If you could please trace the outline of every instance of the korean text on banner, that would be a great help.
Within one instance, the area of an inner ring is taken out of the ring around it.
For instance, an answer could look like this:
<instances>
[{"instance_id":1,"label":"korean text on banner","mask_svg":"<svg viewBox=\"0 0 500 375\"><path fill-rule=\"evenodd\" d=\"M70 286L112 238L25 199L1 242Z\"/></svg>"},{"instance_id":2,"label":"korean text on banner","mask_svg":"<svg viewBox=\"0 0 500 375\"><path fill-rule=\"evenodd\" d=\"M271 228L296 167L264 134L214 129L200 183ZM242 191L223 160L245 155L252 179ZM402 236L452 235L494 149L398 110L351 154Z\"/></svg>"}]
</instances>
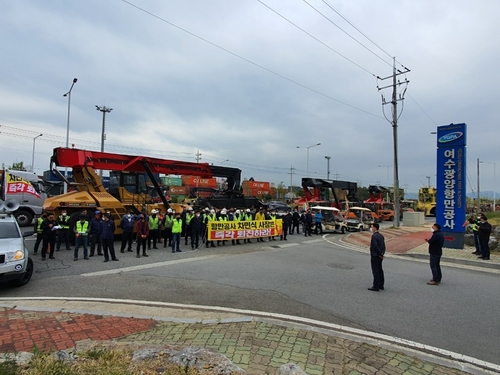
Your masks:
<instances>
[{"instance_id":1,"label":"korean text on banner","mask_svg":"<svg viewBox=\"0 0 500 375\"><path fill-rule=\"evenodd\" d=\"M218 240L241 239L250 238L267 237L278 236L282 234L282 219L277 219L275 220L247 221L212 221L208 223L208 241Z\"/></svg>"},{"instance_id":2,"label":"korean text on banner","mask_svg":"<svg viewBox=\"0 0 500 375\"><path fill-rule=\"evenodd\" d=\"M14 175L5 170L5 175L4 177L8 183L6 185L6 195L13 194L18 194L25 193L34 195L39 198L41 198L39 194L31 184L22 178Z\"/></svg>"}]
</instances>

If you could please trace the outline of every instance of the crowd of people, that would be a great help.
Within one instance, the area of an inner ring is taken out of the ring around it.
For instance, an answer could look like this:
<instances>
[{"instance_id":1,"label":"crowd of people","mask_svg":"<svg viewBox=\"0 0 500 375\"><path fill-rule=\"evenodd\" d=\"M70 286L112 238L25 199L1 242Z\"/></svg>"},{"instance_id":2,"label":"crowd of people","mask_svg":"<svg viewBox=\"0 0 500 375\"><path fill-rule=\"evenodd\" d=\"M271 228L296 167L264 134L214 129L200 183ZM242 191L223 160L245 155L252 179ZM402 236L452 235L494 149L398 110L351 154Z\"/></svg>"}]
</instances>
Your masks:
<instances>
[{"instance_id":1,"label":"crowd of people","mask_svg":"<svg viewBox=\"0 0 500 375\"><path fill-rule=\"evenodd\" d=\"M148 257L147 250L156 249L162 244L164 248L170 247L172 253L181 252L181 244L194 250L204 247L226 246L227 240L209 240L207 234L208 222L240 221L281 220L282 230L280 240L287 241L287 235L299 234L303 233L306 237L314 234L322 234L322 217L320 212L313 214L309 209L299 213L298 209L285 211L279 215L276 211L263 208L233 209L221 209L213 208L195 209L189 207L179 213L169 208L165 214L156 209L138 214L128 211L120 220L118 226L122 231L120 253L134 252L134 245L137 258ZM80 247L83 251L83 259L88 260L96 255L105 257L103 262L118 261L114 245L116 227L114 218L110 211L102 212L97 209L91 219L86 210L82 211L77 222L70 226L70 217L64 209L56 220L54 213L45 213L35 221L34 229L36 236L34 254L37 255L40 247L42 260L55 259L55 252L59 251L64 243L66 250L71 250L70 233L74 234L75 240L73 255L74 262L80 258ZM276 240L275 236L265 238L259 237L242 239L244 243L260 242ZM241 245L240 239L231 239L231 245Z\"/></svg>"}]
</instances>

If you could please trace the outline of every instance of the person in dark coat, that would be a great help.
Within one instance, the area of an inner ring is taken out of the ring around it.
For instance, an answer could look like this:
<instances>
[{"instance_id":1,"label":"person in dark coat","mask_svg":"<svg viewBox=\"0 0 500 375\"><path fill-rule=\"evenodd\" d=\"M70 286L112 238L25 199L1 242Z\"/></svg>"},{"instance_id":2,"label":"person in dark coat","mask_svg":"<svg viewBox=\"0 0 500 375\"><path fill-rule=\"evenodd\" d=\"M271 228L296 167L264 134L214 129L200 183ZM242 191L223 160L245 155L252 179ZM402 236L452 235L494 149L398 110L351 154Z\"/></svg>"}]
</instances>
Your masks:
<instances>
[{"instance_id":1,"label":"person in dark coat","mask_svg":"<svg viewBox=\"0 0 500 375\"><path fill-rule=\"evenodd\" d=\"M379 231L379 223L375 223L371 225L370 230L373 234L372 234L370 246L371 266L373 277L373 286L367 290L374 291L384 290L384 286L385 280L382 265L386 248L385 245L385 240L383 236Z\"/></svg>"},{"instance_id":2,"label":"person in dark coat","mask_svg":"<svg viewBox=\"0 0 500 375\"><path fill-rule=\"evenodd\" d=\"M481 251L482 255L477 258L479 259L490 260L490 254L489 243L490 235L492 231L492 226L488 221L486 216L482 215L480 218L479 231L479 235L478 233L479 238Z\"/></svg>"},{"instance_id":3,"label":"person in dark coat","mask_svg":"<svg viewBox=\"0 0 500 375\"><path fill-rule=\"evenodd\" d=\"M90 247L90 257L94 256L97 244L97 254L101 256L103 255L102 251L101 234L101 226L100 224L102 220L101 212L96 209L94 218L91 219L89 225Z\"/></svg>"},{"instance_id":4,"label":"person in dark coat","mask_svg":"<svg viewBox=\"0 0 500 375\"><path fill-rule=\"evenodd\" d=\"M56 242L56 233L57 235L56 229L58 228L58 224L55 220L55 217L53 213L49 213L46 219L41 224L43 240L41 255L44 262L46 259L46 254L49 254L49 259L55 259L54 254Z\"/></svg>"},{"instance_id":5,"label":"person in dark coat","mask_svg":"<svg viewBox=\"0 0 500 375\"><path fill-rule=\"evenodd\" d=\"M199 242L202 231L203 222L203 218L200 211L198 210L197 209L194 216L191 220L190 224L191 230L191 242L192 240L191 248L196 250L199 246Z\"/></svg>"},{"instance_id":6,"label":"person in dark coat","mask_svg":"<svg viewBox=\"0 0 500 375\"><path fill-rule=\"evenodd\" d=\"M149 226L147 221L146 221L144 213L139 215L139 219L136 223L137 240L137 244L136 251L137 253L136 257L140 259L140 250L142 246L142 257L148 257L146 251L146 247L147 239L149 235Z\"/></svg>"},{"instance_id":7,"label":"person in dark coat","mask_svg":"<svg viewBox=\"0 0 500 375\"><path fill-rule=\"evenodd\" d=\"M120 223L120 227L123 231L122 235L122 239L120 253L124 253L126 247L127 247L127 251L132 252L132 247L133 235L135 223L135 219L130 211L125 215L123 216Z\"/></svg>"},{"instance_id":8,"label":"person in dark coat","mask_svg":"<svg viewBox=\"0 0 500 375\"><path fill-rule=\"evenodd\" d=\"M110 220L110 214L105 212L104 219L100 222L101 230L101 235L102 247L104 254L104 262L109 262L109 256L110 254L113 261L117 261L120 259L116 258L114 247L114 235L115 227L114 220Z\"/></svg>"},{"instance_id":9,"label":"person in dark coat","mask_svg":"<svg viewBox=\"0 0 500 375\"><path fill-rule=\"evenodd\" d=\"M300 222L300 215L297 209L294 209L294 211L292 215L292 225L290 229L290 233L291 235L294 234L296 228L296 230L297 234L300 234L299 228Z\"/></svg>"},{"instance_id":10,"label":"person in dark coat","mask_svg":"<svg viewBox=\"0 0 500 375\"><path fill-rule=\"evenodd\" d=\"M293 218L291 213L289 212L291 211L286 211L284 215L281 216L282 222L282 234L280 237L281 240L283 240L287 241L287 235L289 231L292 226L292 222Z\"/></svg>"},{"instance_id":11,"label":"person in dark coat","mask_svg":"<svg viewBox=\"0 0 500 375\"><path fill-rule=\"evenodd\" d=\"M440 261L442 254L442 250L444 242L444 237L441 231L441 227L439 223L434 223L431 229L433 233L430 239L425 240L429 243L430 266L432 273L432 279L426 284L431 285L439 285L442 279L442 275L440 265Z\"/></svg>"}]
</instances>

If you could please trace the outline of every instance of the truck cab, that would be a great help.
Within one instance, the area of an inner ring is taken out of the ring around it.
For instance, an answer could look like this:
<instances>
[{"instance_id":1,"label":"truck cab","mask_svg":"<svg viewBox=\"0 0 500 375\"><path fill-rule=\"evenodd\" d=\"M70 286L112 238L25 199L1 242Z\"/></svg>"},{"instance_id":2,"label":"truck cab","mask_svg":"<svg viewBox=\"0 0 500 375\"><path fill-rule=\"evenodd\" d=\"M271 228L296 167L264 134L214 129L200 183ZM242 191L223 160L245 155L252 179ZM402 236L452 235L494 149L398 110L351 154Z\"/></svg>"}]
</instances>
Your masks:
<instances>
[{"instance_id":1,"label":"truck cab","mask_svg":"<svg viewBox=\"0 0 500 375\"><path fill-rule=\"evenodd\" d=\"M1 198L6 204L18 222L19 226L23 227L31 225L34 218L41 215L43 204L47 196L44 186L43 180L33 172L4 169L2 173L1 193Z\"/></svg>"}]
</instances>

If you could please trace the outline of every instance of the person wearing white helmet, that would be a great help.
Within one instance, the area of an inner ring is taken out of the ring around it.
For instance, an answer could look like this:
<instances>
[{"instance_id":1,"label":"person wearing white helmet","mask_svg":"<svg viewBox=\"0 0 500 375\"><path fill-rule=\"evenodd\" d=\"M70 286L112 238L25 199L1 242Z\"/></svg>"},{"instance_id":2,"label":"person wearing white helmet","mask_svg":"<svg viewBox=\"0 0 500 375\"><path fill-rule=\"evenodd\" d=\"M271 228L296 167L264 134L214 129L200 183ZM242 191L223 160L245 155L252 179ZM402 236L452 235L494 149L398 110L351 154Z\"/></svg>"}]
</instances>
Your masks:
<instances>
[{"instance_id":1,"label":"person wearing white helmet","mask_svg":"<svg viewBox=\"0 0 500 375\"><path fill-rule=\"evenodd\" d=\"M164 217L162 221L162 225L165 231L163 248L164 247L165 249L167 246L171 246L172 242L172 228L174 217L174 212L171 208L167 208L167 213Z\"/></svg>"},{"instance_id":2,"label":"person wearing white helmet","mask_svg":"<svg viewBox=\"0 0 500 375\"><path fill-rule=\"evenodd\" d=\"M244 216L243 214L241 220L244 221L251 221L253 220L253 216L251 211L248 207L245 211L245 212ZM251 239L249 238L245 238L244 241L244 243L252 243Z\"/></svg>"},{"instance_id":3,"label":"person wearing white helmet","mask_svg":"<svg viewBox=\"0 0 500 375\"><path fill-rule=\"evenodd\" d=\"M225 208L220 211L220 214L218 218L218 221L224 221L222 222L228 221L227 211ZM217 246L220 246L221 244L225 246L226 242L226 240L221 240L223 241L218 240L217 242Z\"/></svg>"},{"instance_id":4,"label":"person wearing white helmet","mask_svg":"<svg viewBox=\"0 0 500 375\"><path fill-rule=\"evenodd\" d=\"M230 221L234 221L236 222L241 221L240 209L239 211L238 209L234 211L234 214L230 215L229 218ZM239 239L232 239L232 244L235 245L235 244L240 245L241 243Z\"/></svg>"},{"instance_id":5,"label":"person wearing white helmet","mask_svg":"<svg viewBox=\"0 0 500 375\"><path fill-rule=\"evenodd\" d=\"M151 214L148 219L149 231L149 233L147 241L148 250L152 249L151 248L151 241L153 244L153 249L158 249L157 244L157 243L159 236L159 232L161 223L160 222L157 213L159 212L155 209L151 210Z\"/></svg>"},{"instance_id":6,"label":"person wearing white helmet","mask_svg":"<svg viewBox=\"0 0 500 375\"><path fill-rule=\"evenodd\" d=\"M209 241L208 238L208 226L210 222L215 221L217 220L216 215L216 213L214 209L211 209L207 215L205 217L205 225L207 226L206 239L206 247L215 247L214 241Z\"/></svg>"}]
</instances>

